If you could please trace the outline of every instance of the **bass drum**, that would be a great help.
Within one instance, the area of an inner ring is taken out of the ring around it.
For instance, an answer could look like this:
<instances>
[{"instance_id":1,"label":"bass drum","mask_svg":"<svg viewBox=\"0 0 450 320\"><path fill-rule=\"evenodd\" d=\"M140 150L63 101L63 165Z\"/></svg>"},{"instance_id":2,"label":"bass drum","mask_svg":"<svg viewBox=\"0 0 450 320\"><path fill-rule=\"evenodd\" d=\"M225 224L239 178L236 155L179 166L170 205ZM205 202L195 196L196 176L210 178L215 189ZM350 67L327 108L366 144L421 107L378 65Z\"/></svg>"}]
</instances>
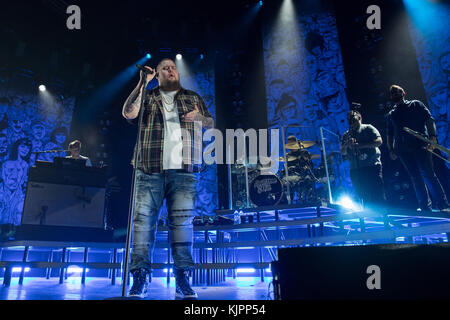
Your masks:
<instances>
[{"instance_id":1,"label":"bass drum","mask_svg":"<svg viewBox=\"0 0 450 320\"><path fill-rule=\"evenodd\" d=\"M283 196L283 185L280 179L274 174L264 173L266 174L260 174L253 178L249 186L249 197L251 201L256 207L263 206L270 206L277 205L281 200Z\"/></svg>"}]
</instances>

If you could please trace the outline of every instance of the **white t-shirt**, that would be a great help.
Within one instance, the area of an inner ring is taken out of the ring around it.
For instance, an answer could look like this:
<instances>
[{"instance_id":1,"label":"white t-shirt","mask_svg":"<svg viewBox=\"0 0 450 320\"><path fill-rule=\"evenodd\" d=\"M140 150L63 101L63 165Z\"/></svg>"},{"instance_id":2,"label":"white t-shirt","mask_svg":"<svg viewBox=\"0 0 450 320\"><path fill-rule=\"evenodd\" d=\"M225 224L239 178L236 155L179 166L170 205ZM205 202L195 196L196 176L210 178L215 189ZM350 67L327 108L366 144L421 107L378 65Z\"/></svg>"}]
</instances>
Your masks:
<instances>
[{"instance_id":1,"label":"white t-shirt","mask_svg":"<svg viewBox=\"0 0 450 320\"><path fill-rule=\"evenodd\" d=\"M164 123L164 135L163 158L163 170L176 169L182 169L182 140L180 120L179 118L178 111L175 105L174 98L178 91L163 92L161 89L163 107Z\"/></svg>"}]
</instances>

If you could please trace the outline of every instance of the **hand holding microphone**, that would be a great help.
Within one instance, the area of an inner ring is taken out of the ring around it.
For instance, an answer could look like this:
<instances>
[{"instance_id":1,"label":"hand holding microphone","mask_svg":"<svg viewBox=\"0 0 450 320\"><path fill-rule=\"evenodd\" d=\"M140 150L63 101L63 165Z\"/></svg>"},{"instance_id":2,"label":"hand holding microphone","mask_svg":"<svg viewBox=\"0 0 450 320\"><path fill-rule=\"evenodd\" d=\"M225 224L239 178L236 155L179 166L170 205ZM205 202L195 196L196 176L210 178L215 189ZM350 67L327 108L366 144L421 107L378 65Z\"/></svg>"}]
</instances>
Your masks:
<instances>
[{"instance_id":1,"label":"hand holding microphone","mask_svg":"<svg viewBox=\"0 0 450 320\"><path fill-rule=\"evenodd\" d=\"M158 75L158 74L155 69L153 69L147 66L142 66L138 64L136 64L136 66L140 71L140 82L143 82L145 76L145 85L147 85L154 77Z\"/></svg>"}]
</instances>

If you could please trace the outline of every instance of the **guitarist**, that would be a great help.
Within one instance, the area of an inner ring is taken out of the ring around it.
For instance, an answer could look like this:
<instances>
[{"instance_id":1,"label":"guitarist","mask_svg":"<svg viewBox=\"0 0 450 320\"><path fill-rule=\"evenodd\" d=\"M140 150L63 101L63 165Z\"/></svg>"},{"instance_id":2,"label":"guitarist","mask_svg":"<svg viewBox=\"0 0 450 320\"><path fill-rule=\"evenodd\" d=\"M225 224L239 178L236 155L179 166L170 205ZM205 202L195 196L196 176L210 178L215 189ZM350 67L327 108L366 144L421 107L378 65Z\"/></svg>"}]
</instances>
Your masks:
<instances>
[{"instance_id":1,"label":"guitarist","mask_svg":"<svg viewBox=\"0 0 450 320\"><path fill-rule=\"evenodd\" d=\"M428 193L427 188L430 193L436 207L443 212L450 213L449 205L445 194L441 184L434 171L432 161L432 154L428 150L432 151L433 147L421 141L403 130L404 126L422 134L432 141L437 143L435 122L429 110L420 100L405 100L406 91L398 85L391 85L390 90L390 97L395 106L389 113L387 117L387 145L391 159L395 161L398 157L411 178L413 184L420 209L425 212L431 212L432 208L432 202Z\"/></svg>"},{"instance_id":2,"label":"guitarist","mask_svg":"<svg viewBox=\"0 0 450 320\"><path fill-rule=\"evenodd\" d=\"M361 115L357 110L352 110L347 113L347 119L349 126L349 130L344 133L341 140L341 153L350 163L350 174L352 182L358 197L362 199L365 206L383 205L385 200L385 196L383 184L381 157L381 153L378 147L382 144L382 139L380 134L376 128L369 124L363 124Z\"/></svg>"}]
</instances>

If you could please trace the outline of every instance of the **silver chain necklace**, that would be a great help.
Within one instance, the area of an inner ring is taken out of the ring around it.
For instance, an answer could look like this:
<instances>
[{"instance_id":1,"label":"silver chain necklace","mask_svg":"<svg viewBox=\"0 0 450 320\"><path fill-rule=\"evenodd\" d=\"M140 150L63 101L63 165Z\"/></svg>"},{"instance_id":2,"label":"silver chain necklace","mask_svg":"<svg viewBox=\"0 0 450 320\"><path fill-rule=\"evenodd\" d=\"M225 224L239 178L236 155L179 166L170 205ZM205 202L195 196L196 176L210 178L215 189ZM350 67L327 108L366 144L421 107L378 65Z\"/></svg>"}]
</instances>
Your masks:
<instances>
[{"instance_id":1,"label":"silver chain necklace","mask_svg":"<svg viewBox=\"0 0 450 320\"><path fill-rule=\"evenodd\" d=\"M175 108L174 103L174 97L171 98L171 102L170 99L168 102L168 100L165 96L165 94L161 93L162 98L164 102L163 105L166 111L168 112L172 112L174 109ZM168 105L172 105L173 103L173 106L171 110L170 110L165 106Z\"/></svg>"}]
</instances>

